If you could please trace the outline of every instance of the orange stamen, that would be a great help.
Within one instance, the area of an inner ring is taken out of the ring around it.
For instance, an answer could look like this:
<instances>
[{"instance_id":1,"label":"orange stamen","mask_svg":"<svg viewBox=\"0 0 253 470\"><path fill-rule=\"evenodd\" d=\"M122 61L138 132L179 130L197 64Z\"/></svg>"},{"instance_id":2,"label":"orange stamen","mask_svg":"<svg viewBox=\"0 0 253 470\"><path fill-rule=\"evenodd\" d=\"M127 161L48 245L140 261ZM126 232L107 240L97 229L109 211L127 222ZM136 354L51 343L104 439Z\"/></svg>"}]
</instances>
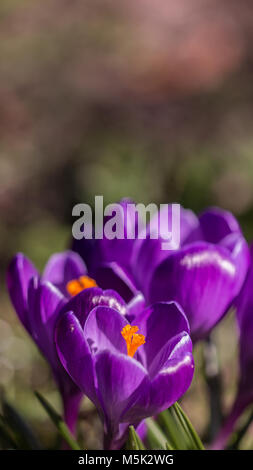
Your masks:
<instances>
[{"instance_id":1,"label":"orange stamen","mask_svg":"<svg viewBox=\"0 0 253 470\"><path fill-rule=\"evenodd\" d=\"M133 357L138 348L145 343L145 336L140 334L136 334L136 332L140 329L136 326L132 326L128 324L122 329L121 333L126 342L127 348L127 352L130 357Z\"/></svg>"},{"instance_id":2,"label":"orange stamen","mask_svg":"<svg viewBox=\"0 0 253 470\"><path fill-rule=\"evenodd\" d=\"M75 296L83 290L87 288L93 287L97 287L97 285L96 281L88 276L82 276L78 279L74 279L68 282L66 286L66 288L68 292L71 296Z\"/></svg>"}]
</instances>

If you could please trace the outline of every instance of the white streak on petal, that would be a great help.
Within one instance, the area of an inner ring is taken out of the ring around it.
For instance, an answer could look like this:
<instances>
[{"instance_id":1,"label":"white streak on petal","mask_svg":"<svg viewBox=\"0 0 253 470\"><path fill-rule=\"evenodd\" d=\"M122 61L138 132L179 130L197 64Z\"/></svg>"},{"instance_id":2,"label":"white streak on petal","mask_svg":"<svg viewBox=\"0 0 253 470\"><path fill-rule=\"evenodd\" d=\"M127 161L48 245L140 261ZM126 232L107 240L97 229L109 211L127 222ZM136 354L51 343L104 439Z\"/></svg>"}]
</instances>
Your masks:
<instances>
[{"instance_id":1,"label":"white streak on petal","mask_svg":"<svg viewBox=\"0 0 253 470\"><path fill-rule=\"evenodd\" d=\"M182 266L186 266L189 270L190 269L203 266L207 264L214 264L219 267L226 271L232 278L235 274L236 269L234 264L228 260L227 260L222 257L216 252L205 251L205 252L193 254L193 255L189 254L185 255L182 259L180 263Z\"/></svg>"}]
</instances>

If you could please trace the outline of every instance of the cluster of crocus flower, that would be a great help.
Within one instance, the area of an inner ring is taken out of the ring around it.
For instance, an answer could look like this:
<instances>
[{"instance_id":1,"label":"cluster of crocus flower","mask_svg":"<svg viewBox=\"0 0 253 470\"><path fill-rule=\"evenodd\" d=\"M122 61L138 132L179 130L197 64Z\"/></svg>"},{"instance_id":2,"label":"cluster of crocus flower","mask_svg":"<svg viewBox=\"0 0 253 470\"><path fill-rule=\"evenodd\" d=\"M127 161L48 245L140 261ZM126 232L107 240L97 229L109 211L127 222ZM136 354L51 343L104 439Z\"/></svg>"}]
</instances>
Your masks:
<instances>
[{"instance_id":1,"label":"cluster of crocus flower","mask_svg":"<svg viewBox=\"0 0 253 470\"><path fill-rule=\"evenodd\" d=\"M63 401L65 420L72 432L74 431L82 393L65 371L59 360L54 343L54 331L58 317L63 306L72 297L74 280L80 278L89 285L94 284L87 274L86 266L78 254L69 250L65 252L54 254L49 260L42 274L37 270L30 260L20 252L12 259L7 272L7 285L12 302L20 320L39 348L51 366L54 377L58 385ZM103 299L104 304L113 305L116 301L109 291L105 291ZM87 301L86 309L94 306ZM117 299L117 293L113 294Z\"/></svg>"},{"instance_id":2,"label":"cluster of crocus flower","mask_svg":"<svg viewBox=\"0 0 253 470\"><path fill-rule=\"evenodd\" d=\"M71 250L53 255L49 260L42 275L23 254L17 254L10 264L7 275L7 284L12 302L22 323L50 364L63 401L65 419L71 431L74 432L81 399L84 394L95 404L104 426L104 447L110 449L119 448L124 442L130 423L137 427L146 417L155 415L170 406L184 394L190 385L194 369L191 343L205 338L233 304L242 288L250 262L249 249L238 223L231 213L214 208L207 210L198 217L193 212L181 208L180 215L181 240L179 249L167 252L161 249L162 238L152 239L153 221L148 224L146 239L74 240ZM242 376L239 395L244 398L238 405L241 411L252 399L253 387L250 393L244 391L250 389L250 380L248 375L249 355L241 347ZM248 338L245 327L252 324L250 318L250 307L238 298L237 303L242 342L244 333ZM159 214L160 225L171 218L171 207L165 215L162 210ZM250 280L247 280L241 294L249 299ZM124 211L127 200L121 203ZM134 226L136 222L135 216L131 222Z\"/></svg>"},{"instance_id":3,"label":"cluster of crocus flower","mask_svg":"<svg viewBox=\"0 0 253 470\"><path fill-rule=\"evenodd\" d=\"M103 288L114 287L127 301L140 290L148 303L159 301L175 300L182 306L189 320L191 331L191 337L194 342L205 337L228 310L241 288L249 265L249 249L238 223L231 213L217 208L209 208L198 217L192 211L180 208L180 246L178 250L172 251L162 250L161 246L163 241L162 236L155 239L150 236L157 224L157 219L151 219L146 231L147 235L145 239L81 240L74 240L73 249L79 253L86 263L91 274ZM160 230L161 235L164 225L171 227L172 211L171 206L166 206L158 215ZM127 206L127 200L121 202L124 212ZM129 223L134 225L136 221L135 213Z\"/></svg>"},{"instance_id":4,"label":"cluster of crocus flower","mask_svg":"<svg viewBox=\"0 0 253 470\"><path fill-rule=\"evenodd\" d=\"M124 438L129 424L139 425L144 418L158 412L175 402L189 387L193 374L192 344L189 335L189 326L183 311L174 303L158 303L144 310L143 297L137 294L128 305L116 291L102 289L94 285L95 281L87 275L86 267L79 255L70 251L53 255L41 276L29 259L22 254L17 254L10 264L7 275L7 284L12 302L21 321L49 363L62 396L66 423L74 433L79 406L83 393L89 397L97 407L103 420L105 432L105 445L112 448L120 444ZM143 334L136 334L138 327ZM143 345L143 351L136 350ZM55 328L57 333L55 342ZM101 377L103 370L105 375ZM106 395L102 395L103 389Z\"/></svg>"}]
</instances>

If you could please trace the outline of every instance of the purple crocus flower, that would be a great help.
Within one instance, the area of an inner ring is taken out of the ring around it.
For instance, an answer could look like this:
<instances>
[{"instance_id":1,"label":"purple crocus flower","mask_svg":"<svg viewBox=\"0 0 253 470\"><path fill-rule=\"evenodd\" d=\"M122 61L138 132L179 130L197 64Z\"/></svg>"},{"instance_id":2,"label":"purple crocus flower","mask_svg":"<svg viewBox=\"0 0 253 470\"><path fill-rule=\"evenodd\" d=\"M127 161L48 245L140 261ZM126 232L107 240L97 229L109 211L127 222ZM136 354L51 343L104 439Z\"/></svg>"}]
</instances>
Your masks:
<instances>
[{"instance_id":1,"label":"purple crocus flower","mask_svg":"<svg viewBox=\"0 0 253 470\"><path fill-rule=\"evenodd\" d=\"M151 239L156 222L153 218L147 228L147 238L142 240L117 240L121 247L119 251L113 248L116 240L92 240L93 244L89 256L90 269L99 281L99 286L106 287L109 281L112 289L117 278L117 290L123 297L128 299L139 291L143 293L148 304L158 301L166 301L175 300L182 306L189 320L191 331L191 336L194 342L205 337L223 316L229 308L242 287L249 264L249 252L247 244L237 221L231 213L217 208L209 208L198 217L191 211L181 207L180 214L180 246L178 250L170 251L162 250L162 237ZM172 209L170 205L159 212L160 233L168 232L171 228ZM91 247L89 240L74 240L73 249L77 251L86 259L87 246ZM106 256L103 250L106 243ZM107 247L111 244L111 250ZM124 259L121 258L124 251Z\"/></svg>"},{"instance_id":2,"label":"purple crocus flower","mask_svg":"<svg viewBox=\"0 0 253 470\"><path fill-rule=\"evenodd\" d=\"M253 245L251 245L251 264L243 287L236 301L237 315L237 319L239 330L240 366L240 374L237 392L233 405L227 417L221 430L212 446L214 449L223 449L225 446L227 441L233 430L238 419L249 404L250 405L253 401L253 381L252 377L253 363L253 291Z\"/></svg>"},{"instance_id":3,"label":"purple crocus flower","mask_svg":"<svg viewBox=\"0 0 253 470\"><path fill-rule=\"evenodd\" d=\"M192 345L189 335L189 324L180 307L175 303L157 303L136 314L131 325L127 315L114 308L102 306L95 307L88 315L83 312L82 299L85 293L80 293L65 305L56 328L56 345L61 362L74 381L96 406L104 424L104 448L109 449L118 449L124 442L129 424L136 426L145 418L156 414L170 406L184 394L191 382L194 369L192 353Z\"/></svg>"},{"instance_id":4,"label":"purple crocus flower","mask_svg":"<svg viewBox=\"0 0 253 470\"><path fill-rule=\"evenodd\" d=\"M55 325L61 310L72 295L85 289L85 294L82 298L82 310L87 313L96 305L109 305L117 307L123 314L126 309L126 304L116 292L103 290L90 287L97 284L87 276L86 266L78 254L70 251L55 254L49 259L42 276L27 257L20 253L15 256L9 266L7 274L7 285L12 302L20 320L50 364L61 394L63 402L65 419L71 431L74 432L82 393L66 372L59 361L54 342L54 333ZM129 306L129 315L134 315L143 304L143 297L137 295Z\"/></svg>"},{"instance_id":5,"label":"purple crocus flower","mask_svg":"<svg viewBox=\"0 0 253 470\"><path fill-rule=\"evenodd\" d=\"M121 224L123 231L124 239L115 238L110 240L104 237L101 239L82 239L80 240L74 239L72 245L72 249L80 255L85 262L90 276L95 279L98 285L104 289L113 288L128 302L140 292L136 283L131 264L133 251L137 234L137 217L134 213L128 219L128 224L126 224L127 212L127 204L134 203L129 199L125 198L120 201L120 205L122 210L120 214ZM127 233L131 233L133 238L127 239ZM104 217L104 223L108 222L108 217Z\"/></svg>"}]
</instances>

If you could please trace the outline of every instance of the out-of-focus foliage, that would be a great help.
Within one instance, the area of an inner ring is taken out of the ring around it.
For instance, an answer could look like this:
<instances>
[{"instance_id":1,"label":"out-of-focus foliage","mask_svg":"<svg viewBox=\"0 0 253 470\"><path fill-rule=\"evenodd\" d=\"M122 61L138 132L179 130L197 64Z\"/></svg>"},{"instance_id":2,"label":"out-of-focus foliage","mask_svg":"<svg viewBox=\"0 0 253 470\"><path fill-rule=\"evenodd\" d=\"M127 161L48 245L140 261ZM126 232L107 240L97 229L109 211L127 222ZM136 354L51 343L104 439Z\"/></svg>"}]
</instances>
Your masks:
<instances>
[{"instance_id":1,"label":"out-of-focus foliage","mask_svg":"<svg viewBox=\"0 0 253 470\"><path fill-rule=\"evenodd\" d=\"M210 204L220 205L232 211L238 216L247 237L253 239L253 139L252 135L253 101L253 57L252 53L253 9L251 0L181 0L177 1L131 0L118 2L114 0L1 0L0 5L0 248L2 294L0 305L0 385L8 389L9 398L15 400L46 440L52 445L55 430L46 420L31 391L38 388L57 405L58 399L46 365L17 321L4 291L4 274L8 260L17 250L24 251L41 268L51 252L64 249L70 237L71 209L75 202L94 202L94 195L103 194L106 203L128 196L140 202L178 202L197 211ZM236 336L232 317L227 317L215 333L222 347L221 356L227 402L231 401L236 374ZM204 382L201 372L201 347L197 347L198 368L193 385L184 400L184 405L198 431L204 431L208 415ZM80 429L87 439L86 448L99 446L95 433L97 418L90 404L85 402Z\"/></svg>"}]
</instances>

